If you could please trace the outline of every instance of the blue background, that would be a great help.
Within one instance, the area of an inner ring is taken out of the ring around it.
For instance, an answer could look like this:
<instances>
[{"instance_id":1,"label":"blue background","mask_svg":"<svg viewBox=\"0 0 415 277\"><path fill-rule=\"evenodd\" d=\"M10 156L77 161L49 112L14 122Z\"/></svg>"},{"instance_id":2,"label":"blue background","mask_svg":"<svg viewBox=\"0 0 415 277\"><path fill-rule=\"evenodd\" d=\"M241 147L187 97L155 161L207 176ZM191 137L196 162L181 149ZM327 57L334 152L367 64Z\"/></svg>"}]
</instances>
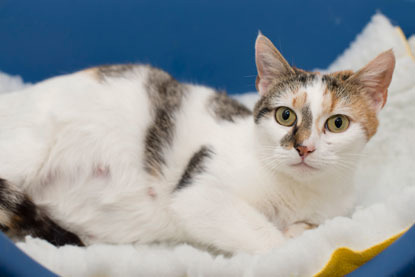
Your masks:
<instances>
[{"instance_id":1,"label":"blue background","mask_svg":"<svg viewBox=\"0 0 415 277\"><path fill-rule=\"evenodd\" d=\"M292 64L306 69L325 68L344 50L376 12L380 11L390 18L394 24L400 25L407 36L415 32L415 0L371 0L367 1L349 0L312 1L220 0L147 0L136 1L130 0L0 0L0 70L7 73L21 75L25 81L34 82L56 75L72 72L86 67L103 64L135 62L150 63L166 70L180 80L205 84L234 93L255 90L254 84L256 72L254 60L254 42L259 29L269 37Z\"/></svg>"},{"instance_id":2,"label":"blue background","mask_svg":"<svg viewBox=\"0 0 415 277\"><path fill-rule=\"evenodd\" d=\"M258 29L271 38L290 63L306 69L325 68L343 51L367 23L375 12L380 11L390 18L393 24L400 25L407 36L415 33L415 0L324 0L313 1L287 0L281 1L249 0L135 0L0 0L0 70L10 74L20 74L25 81L34 82L59 74L69 73L87 67L102 64L136 62L150 63L168 71L180 80L202 83L233 92L253 91L256 72L254 60L254 43ZM377 258L351 276L376 276L387 273L408 276L414 274L414 227L410 232ZM49 276L49 274L31 261L0 233L0 275L18 275Z\"/></svg>"}]
</instances>

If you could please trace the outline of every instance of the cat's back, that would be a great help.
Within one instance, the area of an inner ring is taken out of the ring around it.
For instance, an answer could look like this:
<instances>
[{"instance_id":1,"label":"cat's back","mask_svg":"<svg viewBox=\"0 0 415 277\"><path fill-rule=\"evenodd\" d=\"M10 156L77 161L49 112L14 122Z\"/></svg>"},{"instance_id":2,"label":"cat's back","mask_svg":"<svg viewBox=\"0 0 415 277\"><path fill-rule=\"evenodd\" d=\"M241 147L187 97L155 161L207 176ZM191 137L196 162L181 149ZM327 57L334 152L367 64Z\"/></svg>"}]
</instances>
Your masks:
<instances>
[{"instance_id":1,"label":"cat's back","mask_svg":"<svg viewBox=\"0 0 415 277\"><path fill-rule=\"evenodd\" d=\"M128 66L118 65L113 66L104 66L91 68L73 73L54 77L26 87L22 90L0 95L0 115L15 114L29 114L33 112L50 115L57 112L61 115L71 111L75 113L84 112L95 112L101 108L107 110L112 106L121 108L131 106L137 103L146 104L145 85L149 69L147 66L135 65Z\"/></svg>"},{"instance_id":2,"label":"cat's back","mask_svg":"<svg viewBox=\"0 0 415 277\"><path fill-rule=\"evenodd\" d=\"M85 124L99 126L106 128L129 126L130 130L138 130L142 132L153 119L155 114L161 106L168 112L172 112L173 108L179 109L179 104L184 96L185 86L174 80L170 75L165 72L146 65L109 65L91 68L70 74L54 77L25 88L20 91L2 94L0 98L0 128L36 128L42 125L47 131L48 126L52 127L67 125L78 125L79 129Z\"/></svg>"},{"instance_id":3,"label":"cat's back","mask_svg":"<svg viewBox=\"0 0 415 277\"><path fill-rule=\"evenodd\" d=\"M107 65L90 68L70 74L54 77L12 93L5 93L0 96L0 114L20 113L23 109L29 113L34 110L40 113L52 113L58 110L59 114L72 111L76 113L88 112L92 113L101 110L109 111L113 107L126 113L131 110L140 110L154 115L162 109L169 113L187 109L198 102L203 104L203 109L197 108L198 113L207 113L218 121L233 122L237 119L249 115L250 111L245 107L222 93L218 93L213 89L206 87L179 82L165 71L148 65L134 64L126 64L124 65Z\"/></svg>"},{"instance_id":4,"label":"cat's back","mask_svg":"<svg viewBox=\"0 0 415 277\"><path fill-rule=\"evenodd\" d=\"M0 97L0 130L6 130L0 138L0 147L6 155L0 161L9 164L11 168L17 168L16 174L9 174L14 170L4 169L3 176L18 181L15 176L29 176L40 173L46 176L51 171L77 172L79 168L85 168L88 172L94 164L113 164L122 171L125 165L139 167L152 176L159 174L165 169L173 166L181 171L193 154L203 145L214 144L231 133L229 126L250 115L250 111L239 103L207 87L180 83L166 72L147 65L112 65L96 67L70 74L52 78L29 87L17 92L5 94ZM177 173L173 173L171 178L176 178ZM22 161L28 165L22 167Z\"/></svg>"},{"instance_id":5,"label":"cat's back","mask_svg":"<svg viewBox=\"0 0 415 277\"><path fill-rule=\"evenodd\" d=\"M31 180L22 180L22 176L29 176L28 179L41 179L52 171L64 170L70 174L78 170L74 165L89 169L95 163L105 163L112 158L114 163L125 164L120 160L123 155L130 157L132 152L138 153L142 150L143 134L152 120L152 111L149 91L146 83L149 77L150 67L139 65L118 65L96 67L74 73L51 78L18 91L2 94L0 98L0 149L1 153L0 162L9 166L0 166L0 174L5 178L19 183L24 182L29 184ZM114 157L120 158L115 161Z\"/></svg>"}]
</instances>

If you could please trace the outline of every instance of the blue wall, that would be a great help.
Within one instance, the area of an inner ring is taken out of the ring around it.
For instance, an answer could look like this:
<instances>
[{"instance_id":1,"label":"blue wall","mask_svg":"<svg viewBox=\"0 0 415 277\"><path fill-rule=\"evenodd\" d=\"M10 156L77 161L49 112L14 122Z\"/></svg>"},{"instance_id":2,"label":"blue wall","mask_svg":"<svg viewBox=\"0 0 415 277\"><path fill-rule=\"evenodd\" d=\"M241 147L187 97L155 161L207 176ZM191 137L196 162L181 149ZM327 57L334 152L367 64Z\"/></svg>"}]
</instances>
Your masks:
<instances>
[{"instance_id":1,"label":"blue wall","mask_svg":"<svg viewBox=\"0 0 415 277\"><path fill-rule=\"evenodd\" d=\"M138 0L0 0L0 70L10 74L20 74L26 81L35 82L56 75L70 72L94 65L113 63L138 62L150 63L168 71L180 80L202 83L232 92L243 92L255 89L254 40L259 29L273 41L290 63L306 69L324 68L344 50L370 19L377 10L390 17L394 24L399 24L407 35L415 33L415 0L372 0L368 1L350 0L311 1L221 0Z\"/></svg>"}]
</instances>

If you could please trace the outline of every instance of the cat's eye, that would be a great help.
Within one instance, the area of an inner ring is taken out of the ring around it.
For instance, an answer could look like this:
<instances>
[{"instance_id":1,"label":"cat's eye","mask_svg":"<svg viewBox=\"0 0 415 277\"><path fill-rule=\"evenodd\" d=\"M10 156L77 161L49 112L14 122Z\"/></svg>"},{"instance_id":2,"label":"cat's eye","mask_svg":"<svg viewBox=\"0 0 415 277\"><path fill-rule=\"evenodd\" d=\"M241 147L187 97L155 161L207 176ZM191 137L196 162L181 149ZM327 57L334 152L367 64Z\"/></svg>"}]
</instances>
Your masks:
<instances>
[{"instance_id":1,"label":"cat's eye","mask_svg":"<svg viewBox=\"0 0 415 277\"><path fill-rule=\"evenodd\" d=\"M339 133L345 131L349 126L349 119L344 115L334 115L327 120L326 124L326 128L331 132L335 133Z\"/></svg>"},{"instance_id":2,"label":"cat's eye","mask_svg":"<svg viewBox=\"0 0 415 277\"><path fill-rule=\"evenodd\" d=\"M275 114L276 121L280 124L284 126L292 126L296 121L297 117L294 111L287 107L278 107Z\"/></svg>"}]
</instances>

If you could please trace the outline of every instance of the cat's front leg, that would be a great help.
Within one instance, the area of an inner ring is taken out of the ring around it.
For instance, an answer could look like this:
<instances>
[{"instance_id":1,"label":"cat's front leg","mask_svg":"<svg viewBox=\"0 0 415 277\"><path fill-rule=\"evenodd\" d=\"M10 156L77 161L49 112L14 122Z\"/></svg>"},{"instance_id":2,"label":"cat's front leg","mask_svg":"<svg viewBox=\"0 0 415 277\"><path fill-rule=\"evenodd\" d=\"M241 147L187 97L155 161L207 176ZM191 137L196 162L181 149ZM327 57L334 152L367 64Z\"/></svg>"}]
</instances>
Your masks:
<instances>
[{"instance_id":1,"label":"cat's front leg","mask_svg":"<svg viewBox=\"0 0 415 277\"><path fill-rule=\"evenodd\" d=\"M317 227L319 225L314 224L304 221L300 221L294 223L289 226L284 231L284 236L288 238L294 238L300 236L304 231L313 229Z\"/></svg>"},{"instance_id":2,"label":"cat's front leg","mask_svg":"<svg viewBox=\"0 0 415 277\"><path fill-rule=\"evenodd\" d=\"M218 187L199 184L192 184L191 186L175 191L172 206L173 210L189 241L198 243L228 252L234 253L238 252L261 253L266 252L280 245L284 240L284 236L275 226L270 223L264 215L260 213L241 199L237 197L230 192Z\"/></svg>"}]
</instances>

